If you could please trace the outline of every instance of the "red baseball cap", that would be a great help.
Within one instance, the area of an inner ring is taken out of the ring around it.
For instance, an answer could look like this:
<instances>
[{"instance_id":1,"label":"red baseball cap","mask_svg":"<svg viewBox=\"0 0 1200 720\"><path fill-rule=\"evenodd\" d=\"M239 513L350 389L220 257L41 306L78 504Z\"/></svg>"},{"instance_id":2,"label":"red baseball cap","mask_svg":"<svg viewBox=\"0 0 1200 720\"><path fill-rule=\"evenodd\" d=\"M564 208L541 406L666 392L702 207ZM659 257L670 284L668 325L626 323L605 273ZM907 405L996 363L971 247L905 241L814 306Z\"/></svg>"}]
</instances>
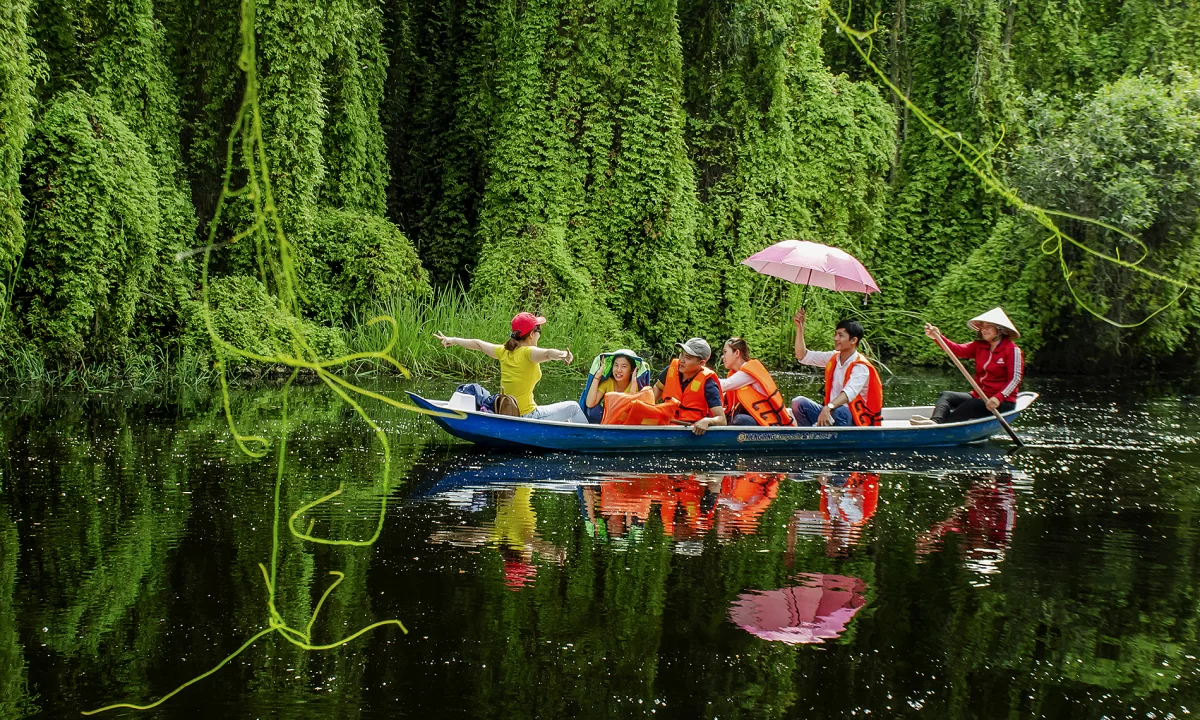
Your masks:
<instances>
[{"instance_id":1,"label":"red baseball cap","mask_svg":"<svg viewBox=\"0 0 1200 720\"><path fill-rule=\"evenodd\" d=\"M537 566L521 560L504 560L504 581L506 586L515 591L532 584L536 580Z\"/></svg>"},{"instance_id":2,"label":"red baseball cap","mask_svg":"<svg viewBox=\"0 0 1200 720\"><path fill-rule=\"evenodd\" d=\"M512 319L511 324L512 331L519 334L523 337L529 334L536 328L548 322L545 317L537 316L528 312L521 312Z\"/></svg>"}]
</instances>

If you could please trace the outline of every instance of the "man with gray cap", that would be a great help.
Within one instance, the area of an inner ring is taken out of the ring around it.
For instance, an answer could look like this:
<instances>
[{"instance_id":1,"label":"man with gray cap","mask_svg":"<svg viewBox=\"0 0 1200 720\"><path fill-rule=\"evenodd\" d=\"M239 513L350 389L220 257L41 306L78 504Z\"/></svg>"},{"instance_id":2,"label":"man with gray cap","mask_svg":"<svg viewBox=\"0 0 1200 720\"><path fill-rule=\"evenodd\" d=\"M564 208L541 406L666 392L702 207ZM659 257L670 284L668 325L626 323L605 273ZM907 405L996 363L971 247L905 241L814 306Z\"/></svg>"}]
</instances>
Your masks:
<instances>
[{"instance_id":1,"label":"man with gray cap","mask_svg":"<svg viewBox=\"0 0 1200 720\"><path fill-rule=\"evenodd\" d=\"M700 436L712 425L727 425L718 375L705 365L711 354L711 348L703 338L693 338L683 343L677 343L680 353L661 374L654 387L655 400L674 399L679 401L673 421L685 424L691 424L693 432Z\"/></svg>"}]
</instances>

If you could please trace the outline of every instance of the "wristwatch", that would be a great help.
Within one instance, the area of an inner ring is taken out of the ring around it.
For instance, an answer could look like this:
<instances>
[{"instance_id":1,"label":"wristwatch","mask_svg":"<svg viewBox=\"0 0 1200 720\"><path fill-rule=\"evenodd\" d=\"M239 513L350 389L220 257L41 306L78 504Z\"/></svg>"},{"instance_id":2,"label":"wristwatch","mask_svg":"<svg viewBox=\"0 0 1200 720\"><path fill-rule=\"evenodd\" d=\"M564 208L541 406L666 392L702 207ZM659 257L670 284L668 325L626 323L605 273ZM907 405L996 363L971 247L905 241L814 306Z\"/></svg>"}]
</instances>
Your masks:
<instances>
[{"instance_id":1,"label":"wristwatch","mask_svg":"<svg viewBox=\"0 0 1200 720\"><path fill-rule=\"evenodd\" d=\"M824 408L830 411L831 411L836 408L835 407L832 402L825 404Z\"/></svg>"}]
</instances>

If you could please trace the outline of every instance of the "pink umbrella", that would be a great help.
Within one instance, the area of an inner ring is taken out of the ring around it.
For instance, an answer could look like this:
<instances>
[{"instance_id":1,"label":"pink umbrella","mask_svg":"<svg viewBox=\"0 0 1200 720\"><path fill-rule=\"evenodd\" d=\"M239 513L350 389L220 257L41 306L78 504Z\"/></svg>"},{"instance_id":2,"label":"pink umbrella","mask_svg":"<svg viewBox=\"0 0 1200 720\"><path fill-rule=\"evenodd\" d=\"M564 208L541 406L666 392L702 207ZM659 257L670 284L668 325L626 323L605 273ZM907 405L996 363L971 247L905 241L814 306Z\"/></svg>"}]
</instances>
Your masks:
<instances>
[{"instance_id":1,"label":"pink umbrella","mask_svg":"<svg viewBox=\"0 0 1200 720\"><path fill-rule=\"evenodd\" d=\"M761 273L806 286L805 297L809 285L837 291L859 292L866 294L880 291L871 275L857 259L842 250L817 243L797 240L784 240L746 258L742 263Z\"/></svg>"},{"instance_id":2,"label":"pink umbrella","mask_svg":"<svg viewBox=\"0 0 1200 720\"><path fill-rule=\"evenodd\" d=\"M729 618L748 632L763 639L791 644L815 644L837 638L844 630L859 608L863 607L866 585L861 579L843 576L817 573L803 573L807 584L770 591L751 591L738 596L729 609Z\"/></svg>"}]
</instances>

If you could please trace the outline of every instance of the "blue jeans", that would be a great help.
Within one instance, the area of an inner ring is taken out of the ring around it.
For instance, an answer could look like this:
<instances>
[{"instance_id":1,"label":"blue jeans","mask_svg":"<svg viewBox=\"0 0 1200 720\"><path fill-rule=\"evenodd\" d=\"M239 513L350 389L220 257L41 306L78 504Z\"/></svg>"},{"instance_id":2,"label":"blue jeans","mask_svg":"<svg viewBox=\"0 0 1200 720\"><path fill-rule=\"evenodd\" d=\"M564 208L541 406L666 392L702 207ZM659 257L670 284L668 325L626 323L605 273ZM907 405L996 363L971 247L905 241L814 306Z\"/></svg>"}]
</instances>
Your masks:
<instances>
[{"instance_id":1,"label":"blue jeans","mask_svg":"<svg viewBox=\"0 0 1200 720\"><path fill-rule=\"evenodd\" d=\"M588 419L584 412L576 401L564 401L538 407L522 417L528 418L573 423L586 424Z\"/></svg>"},{"instance_id":2,"label":"blue jeans","mask_svg":"<svg viewBox=\"0 0 1200 720\"><path fill-rule=\"evenodd\" d=\"M804 396L799 396L791 400L791 409L799 426L814 426L824 406L816 403ZM834 409L832 413L833 426L849 426L854 424L848 405L843 405Z\"/></svg>"}]
</instances>

